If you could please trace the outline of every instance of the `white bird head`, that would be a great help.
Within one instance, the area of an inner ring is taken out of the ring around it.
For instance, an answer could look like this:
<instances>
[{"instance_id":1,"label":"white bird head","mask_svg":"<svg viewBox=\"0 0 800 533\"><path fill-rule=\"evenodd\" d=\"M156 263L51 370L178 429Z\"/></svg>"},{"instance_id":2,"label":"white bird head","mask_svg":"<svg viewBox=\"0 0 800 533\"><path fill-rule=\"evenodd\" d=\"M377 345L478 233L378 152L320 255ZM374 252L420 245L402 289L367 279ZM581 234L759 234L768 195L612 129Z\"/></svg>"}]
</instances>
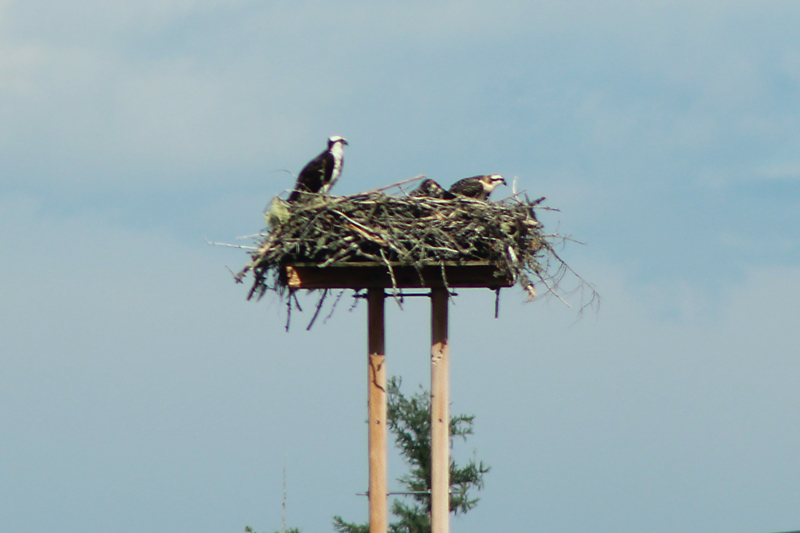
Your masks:
<instances>
[{"instance_id":1,"label":"white bird head","mask_svg":"<svg viewBox=\"0 0 800 533\"><path fill-rule=\"evenodd\" d=\"M329 150L331 148L338 143L340 143L343 145L348 145L348 144L347 140L340 136L336 135L329 137L328 142L328 146Z\"/></svg>"},{"instance_id":2,"label":"white bird head","mask_svg":"<svg viewBox=\"0 0 800 533\"><path fill-rule=\"evenodd\" d=\"M497 186L501 185L506 185L505 179L500 175L495 174L493 175L486 175L481 178L484 188L488 192L493 191Z\"/></svg>"}]
</instances>

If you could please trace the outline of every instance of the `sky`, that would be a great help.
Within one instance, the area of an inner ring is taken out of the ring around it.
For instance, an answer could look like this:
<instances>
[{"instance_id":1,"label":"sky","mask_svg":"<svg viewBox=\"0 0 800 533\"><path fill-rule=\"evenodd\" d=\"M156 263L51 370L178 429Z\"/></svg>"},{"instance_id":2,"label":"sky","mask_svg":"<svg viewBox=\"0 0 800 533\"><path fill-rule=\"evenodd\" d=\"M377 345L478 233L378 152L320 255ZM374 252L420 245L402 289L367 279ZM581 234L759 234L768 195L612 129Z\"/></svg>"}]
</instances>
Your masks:
<instances>
[{"instance_id":1,"label":"sky","mask_svg":"<svg viewBox=\"0 0 800 533\"><path fill-rule=\"evenodd\" d=\"M287 524L307 533L332 530L331 516L366 521L366 415L366 310L346 293L331 319L305 331L311 313L296 314L287 334L284 308L274 296L246 302L247 286L234 284L231 274L248 260L244 250L209 246L206 240L232 243L263 228L262 209L335 134L348 138L344 171L333 193L351 194L424 174L446 185L464 176L498 172L557 210L540 214L546 228L574 238L560 253L602 296L601 306L579 315L580 294L527 302L520 288L503 290L498 320L491 291L462 289L451 305L451 412L475 415L475 435L453 447L456 460L476 456L492 467L476 509L452 521L453 532L542 531L765 533L800 529L800 357L800 6L797 2L681 1L365 1L143 0L136 2L0 0L0 528L5 531L120 532L271 532L281 527L282 474L286 468ZM417 298L401 309L387 301L387 364L409 393L428 382L429 304ZM403 474L401 461L391 458L390 479Z\"/></svg>"}]
</instances>

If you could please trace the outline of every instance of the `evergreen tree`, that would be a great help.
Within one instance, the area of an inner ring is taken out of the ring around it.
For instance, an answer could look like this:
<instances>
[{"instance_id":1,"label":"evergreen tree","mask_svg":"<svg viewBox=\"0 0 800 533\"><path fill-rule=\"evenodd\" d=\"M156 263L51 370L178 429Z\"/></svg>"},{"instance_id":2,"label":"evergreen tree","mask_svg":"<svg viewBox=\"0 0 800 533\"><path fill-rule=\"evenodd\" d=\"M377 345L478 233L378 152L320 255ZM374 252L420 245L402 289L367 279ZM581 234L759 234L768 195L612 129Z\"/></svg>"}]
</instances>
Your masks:
<instances>
[{"instance_id":1,"label":"evergreen tree","mask_svg":"<svg viewBox=\"0 0 800 533\"><path fill-rule=\"evenodd\" d=\"M399 499L393 500L391 510L397 520L391 523L389 529L390 533L431 533L430 515L431 509L431 429L430 414L431 404L430 393L424 389L408 398L403 395L400 389L402 381L399 377L392 377L387 386L388 398L387 415L389 427L395 437L395 442L403 459L410 469L408 474L397 478L406 491L413 492L408 503ZM450 512L455 514L467 512L476 506L480 498L470 496L469 489L481 490L484 486L483 475L491 469L480 461L470 460L461 468L451 458L450 465ZM473 434L474 416L458 415L450 419L450 438L460 437L466 441L467 436ZM339 533L369 533L369 525L344 522L340 516L335 516L333 520L334 529Z\"/></svg>"}]
</instances>

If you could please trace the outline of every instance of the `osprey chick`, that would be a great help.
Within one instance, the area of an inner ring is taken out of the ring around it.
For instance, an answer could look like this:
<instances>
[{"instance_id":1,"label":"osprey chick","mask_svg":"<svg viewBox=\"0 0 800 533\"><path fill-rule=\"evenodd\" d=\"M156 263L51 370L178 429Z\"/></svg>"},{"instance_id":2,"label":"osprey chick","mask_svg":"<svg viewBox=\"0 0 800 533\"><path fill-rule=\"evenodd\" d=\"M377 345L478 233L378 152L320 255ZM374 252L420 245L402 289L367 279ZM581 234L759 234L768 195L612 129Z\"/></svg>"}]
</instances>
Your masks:
<instances>
[{"instance_id":1,"label":"osprey chick","mask_svg":"<svg viewBox=\"0 0 800 533\"><path fill-rule=\"evenodd\" d=\"M454 194L446 190L439 184L435 181L431 179L425 179L415 190L410 193L410 196L415 197L427 197L445 199L451 199L455 197Z\"/></svg>"},{"instance_id":2,"label":"osprey chick","mask_svg":"<svg viewBox=\"0 0 800 533\"><path fill-rule=\"evenodd\" d=\"M496 174L491 175L482 175L462 179L456 182L450 187L449 192L455 194L483 200L487 200L492 191L500 184L506 185L504 178Z\"/></svg>"},{"instance_id":3,"label":"osprey chick","mask_svg":"<svg viewBox=\"0 0 800 533\"><path fill-rule=\"evenodd\" d=\"M339 178L343 167L343 146L349 144L343 137L336 135L328 138L328 148L312 160L303 168L298 176L295 187L287 200L292 203L302 198L304 193L319 193L326 194Z\"/></svg>"}]
</instances>

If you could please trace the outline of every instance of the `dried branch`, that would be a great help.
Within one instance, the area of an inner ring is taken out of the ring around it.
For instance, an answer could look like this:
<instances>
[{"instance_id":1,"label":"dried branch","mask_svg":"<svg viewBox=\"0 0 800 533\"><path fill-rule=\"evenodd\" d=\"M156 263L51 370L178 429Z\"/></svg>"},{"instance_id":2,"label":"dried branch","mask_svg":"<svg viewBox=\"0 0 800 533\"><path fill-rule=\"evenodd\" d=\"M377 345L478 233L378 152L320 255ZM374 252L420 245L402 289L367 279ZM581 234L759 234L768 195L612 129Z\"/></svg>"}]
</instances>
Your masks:
<instances>
[{"instance_id":1,"label":"dried branch","mask_svg":"<svg viewBox=\"0 0 800 533\"><path fill-rule=\"evenodd\" d=\"M212 241L207 240L209 239L204 239L206 243L213 246L217 246L235 248L249 250L258 250L258 247L232 244L227 243L223 243Z\"/></svg>"}]
</instances>

